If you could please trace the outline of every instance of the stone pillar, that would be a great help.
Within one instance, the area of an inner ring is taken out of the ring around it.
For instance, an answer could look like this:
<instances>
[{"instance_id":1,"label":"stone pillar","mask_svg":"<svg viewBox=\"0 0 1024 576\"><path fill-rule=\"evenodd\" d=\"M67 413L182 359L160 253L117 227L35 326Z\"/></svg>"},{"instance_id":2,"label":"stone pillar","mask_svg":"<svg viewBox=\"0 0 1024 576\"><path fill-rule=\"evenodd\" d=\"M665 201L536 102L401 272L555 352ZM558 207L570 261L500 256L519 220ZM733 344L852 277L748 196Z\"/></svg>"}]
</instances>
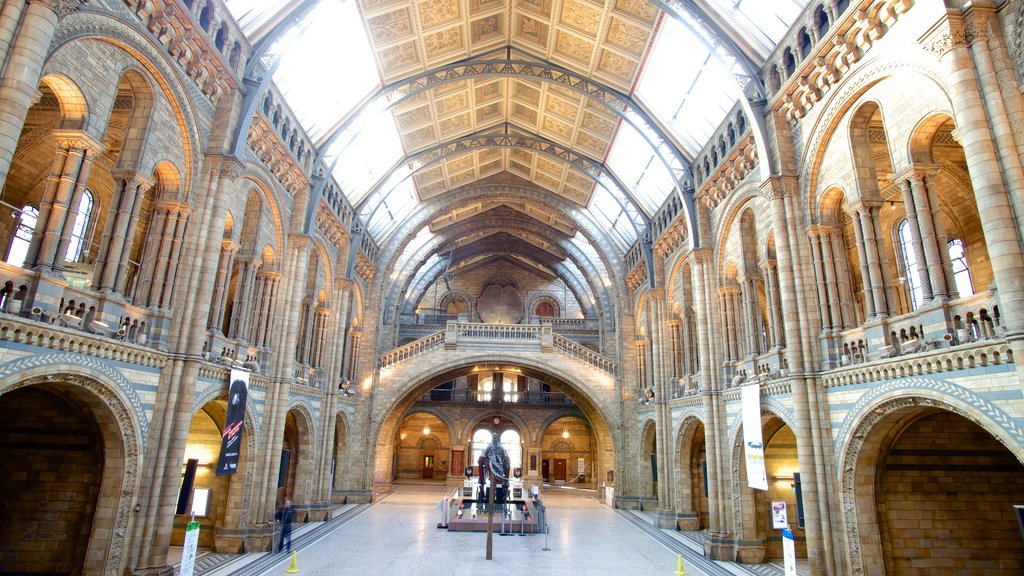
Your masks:
<instances>
[{"instance_id":1,"label":"stone pillar","mask_svg":"<svg viewBox=\"0 0 1024 576\"><path fill-rule=\"evenodd\" d=\"M1018 282L1024 275L1024 255L1021 250L1020 234L1015 223L1014 211L1009 200L1009 185L1004 179L981 89L971 56L983 57L982 47L974 45L985 38L972 35L969 39L962 19L951 14L946 23L950 30L939 30L935 41L930 47L939 56L946 73L956 126L954 136L963 147L986 242L998 291L1003 322L1010 338L1020 336L1024 329L1024 283ZM976 26L972 22L971 31L977 32ZM1019 197L1020 190L1011 190Z\"/></svg>"},{"instance_id":2,"label":"stone pillar","mask_svg":"<svg viewBox=\"0 0 1024 576\"><path fill-rule=\"evenodd\" d=\"M234 258L241 246L232 240L226 239L222 241L220 256L211 304L211 310L207 326L216 333L220 333L229 283L233 267Z\"/></svg>"},{"instance_id":3,"label":"stone pillar","mask_svg":"<svg viewBox=\"0 0 1024 576\"><path fill-rule=\"evenodd\" d=\"M59 271L63 269L63 263L80 200L84 192L92 160L102 149L102 145L80 131L54 133L59 142L56 157L52 165L40 205L37 226L28 250L26 265L40 272Z\"/></svg>"},{"instance_id":4,"label":"stone pillar","mask_svg":"<svg viewBox=\"0 0 1024 576\"><path fill-rule=\"evenodd\" d=\"M837 295L841 312L843 328L850 328L858 324L857 315L855 311L855 297L852 284L852 277L849 270L849 265L843 231L837 228L830 231L829 236L830 246L829 251L834 266L838 291Z\"/></svg>"},{"instance_id":5,"label":"stone pillar","mask_svg":"<svg viewBox=\"0 0 1024 576\"><path fill-rule=\"evenodd\" d=\"M275 306L277 292L281 277L280 273L264 269L257 274L258 291L256 313L251 331L250 342L262 348L270 348L269 338L274 326L273 310Z\"/></svg>"},{"instance_id":6,"label":"stone pillar","mask_svg":"<svg viewBox=\"0 0 1024 576\"><path fill-rule=\"evenodd\" d=\"M819 236L821 255L825 277L826 292L828 300L828 307L830 323L833 330L841 330L847 327L843 319L839 289L839 281L835 256L832 249L832 239L838 232L831 228L821 228Z\"/></svg>"},{"instance_id":7,"label":"stone pillar","mask_svg":"<svg viewBox=\"0 0 1024 576\"><path fill-rule=\"evenodd\" d=\"M20 21L27 4L26 0L9 0L3 3L2 11L0 11L0 62L6 61L14 37L18 30Z\"/></svg>"},{"instance_id":8,"label":"stone pillar","mask_svg":"<svg viewBox=\"0 0 1024 576\"><path fill-rule=\"evenodd\" d=\"M824 274L824 265L821 251L820 240L820 233L818 227L812 227L809 231L809 237L813 261L812 265L816 282L818 304L822 331L832 328L830 314L828 308L829 304L825 279Z\"/></svg>"},{"instance_id":9,"label":"stone pillar","mask_svg":"<svg viewBox=\"0 0 1024 576\"><path fill-rule=\"evenodd\" d=\"M47 1L36 0L28 2L19 26L14 22L17 31L8 55L5 55L6 64L0 84L0 188L5 183L27 113L37 95L44 62L48 54L58 20L55 10ZM13 16L13 12L8 14L6 2L2 16ZM10 24L11 20L4 20L5 27Z\"/></svg>"},{"instance_id":10,"label":"stone pillar","mask_svg":"<svg viewBox=\"0 0 1024 576\"><path fill-rule=\"evenodd\" d=\"M861 273L862 291L868 320L874 320L877 313L875 306L875 301L872 289L871 284L866 252L864 235L861 221L860 210L858 209L851 214L855 236L856 246Z\"/></svg>"},{"instance_id":11,"label":"stone pillar","mask_svg":"<svg viewBox=\"0 0 1024 576\"><path fill-rule=\"evenodd\" d=\"M928 273L929 289L933 300L944 301L948 299L948 293L943 266L943 253L948 261L948 247L944 242L940 245L925 183L925 175L920 172L916 171L910 175L910 182L915 208L918 212L917 219L921 232L921 242Z\"/></svg>"},{"instance_id":12,"label":"stone pillar","mask_svg":"<svg viewBox=\"0 0 1024 576\"><path fill-rule=\"evenodd\" d=\"M235 299L232 311L229 336L233 338L248 341L250 315L257 274L262 263L261 259L250 256L238 259L239 271L235 294Z\"/></svg>"},{"instance_id":13,"label":"stone pillar","mask_svg":"<svg viewBox=\"0 0 1024 576\"><path fill-rule=\"evenodd\" d=\"M889 314L888 299L886 295L885 283L879 246L879 240L876 235L877 225L877 212L873 207L863 205L858 212L863 236L864 246L867 262L870 291L871 298L873 299L876 318L886 318Z\"/></svg>"},{"instance_id":14,"label":"stone pillar","mask_svg":"<svg viewBox=\"0 0 1024 576\"><path fill-rule=\"evenodd\" d=\"M768 306L771 342L771 347L776 348L781 347L784 343L781 327L781 311L779 307L779 302L777 272L777 267L775 259L766 259L762 269L762 274L765 278L766 290L766 297L768 301Z\"/></svg>"},{"instance_id":15,"label":"stone pillar","mask_svg":"<svg viewBox=\"0 0 1024 576\"><path fill-rule=\"evenodd\" d=\"M94 290L102 292L113 292L119 278L126 275L134 237L128 237L129 229L133 230L138 219L144 192L153 185L150 181L137 172L131 171L115 174L116 192L113 203L116 207L116 211L107 217L104 234L101 240L92 285Z\"/></svg>"}]
</instances>

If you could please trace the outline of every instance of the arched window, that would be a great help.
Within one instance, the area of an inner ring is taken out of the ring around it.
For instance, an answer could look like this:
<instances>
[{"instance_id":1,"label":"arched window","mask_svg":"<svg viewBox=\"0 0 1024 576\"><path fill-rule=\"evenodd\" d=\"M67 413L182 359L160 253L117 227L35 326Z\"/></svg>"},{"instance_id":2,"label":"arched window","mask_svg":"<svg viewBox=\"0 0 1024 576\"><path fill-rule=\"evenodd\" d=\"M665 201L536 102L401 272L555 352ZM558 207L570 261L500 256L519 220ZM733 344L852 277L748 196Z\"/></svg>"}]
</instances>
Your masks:
<instances>
[{"instance_id":1,"label":"arched window","mask_svg":"<svg viewBox=\"0 0 1024 576\"><path fill-rule=\"evenodd\" d=\"M85 248L87 246L86 237L90 222L93 209L93 197L90 191L86 189L81 198L78 208L78 213L72 231L65 260L71 262L80 262L87 251Z\"/></svg>"},{"instance_id":2,"label":"arched window","mask_svg":"<svg viewBox=\"0 0 1024 576\"><path fill-rule=\"evenodd\" d=\"M538 303L535 309L535 315L539 317L555 317L555 312L554 307L551 303L546 301L541 301L543 302Z\"/></svg>"},{"instance_id":3,"label":"arched window","mask_svg":"<svg viewBox=\"0 0 1024 576\"><path fill-rule=\"evenodd\" d=\"M511 468L522 467L522 446L520 434L515 430L509 430L502 432L499 438L500 443L506 450L509 457Z\"/></svg>"},{"instance_id":4,"label":"arched window","mask_svg":"<svg viewBox=\"0 0 1024 576\"><path fill-rule=\"evenodd\" d=\"M38 208L31 206L25 206L20 212L14 237L11 244L6 260L10 264L24 267L24 263L38 219Z\"/></svg>"},{"instance_id":5,"label":"arched window","mask_svg":"<svg viewBox=\"0 0 1024 576\"><path fill-rule=\"evenodd\" d=\"M900 224L898 230L899 242L904 268L905 279L911 302L912 309L915 310L922 304L923 298L923 290L918 267L919 264L915 253L911 245L911 232L908 220L904 219Z\"/></svg>"},{"instance_id":6,"label":"arched window","mask_svg":"<svg viewBox=\"0 0 1024 576\"><path fill-rule=\"evenodd\" d=\"M957 237L948 242L948 247L951 264L958 293L960 297L966 297L974 294L973 285L965 252L963 241Z\"/></svg>"}]
</instances>

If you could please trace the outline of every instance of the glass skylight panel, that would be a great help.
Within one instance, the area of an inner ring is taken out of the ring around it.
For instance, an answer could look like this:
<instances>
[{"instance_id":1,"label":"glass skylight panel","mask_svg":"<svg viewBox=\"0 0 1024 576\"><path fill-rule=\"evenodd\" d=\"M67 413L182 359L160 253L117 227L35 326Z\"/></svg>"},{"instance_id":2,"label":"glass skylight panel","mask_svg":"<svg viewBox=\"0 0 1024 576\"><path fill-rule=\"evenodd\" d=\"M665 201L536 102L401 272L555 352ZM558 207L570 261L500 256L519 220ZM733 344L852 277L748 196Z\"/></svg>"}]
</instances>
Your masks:
<instances>
[{"instance_id":1,"label":"glass skylight panel","mask_svg":"<svg viewBox=\"0 0 1024 576\"><path fill-rule=\"evenodd\" d=\"M675 184L671 175L660 157L656 155L650 143L636 130L630 125L623 123L620 127L608 157L607 165L616 175L621 183L628 188L643 205L648 214L653 214L675 188Z\"/></svg>"},{"instance_id":2,"label":"glass skylight panel","mask_svg":"<svg viewBox=\"0 0 1024 576\"><path fill-rule=\"evenodd\" d=\"M379 77L363 24L355 3L351 1L342 2L326 0L319 3L297 24L289 29L267 52L270 57L280 57L281 61L274 75L274 81L311 139L315 141L380 85Z\"/></svg>"},{"instance_id":3,"label":"glass skylight panel","mask_svg":"<svg viewBox=\"0 0 1024 576\"><path fill-rule=\"evenodd\" d=\"M603 229L611 231L613 240L618 240L620 249L624 251L636 240L636 233L627 215L619 203L608 190L599 186L595 188L589 212L596 218Z\"/></svg>"},{"instance_id":4,"label":"glass skylight panel","mask_svg":"<svg viewBox=\"0 0 1024 576\"><path fill-rule=\"evenodd\" d=\"M374 185L402 158L404 154L394 121L390 115L384 114L373 117L362 130L343 147L337 147L337 162L332 172L339 185L353 204L358 204ZM336 151L332 150L332 158Z\"/></svg>"},{"instance_id":5,"label":"glass skylight panel","mask_svg":"<svg viewBox=\"0 0 1024 576\"><path fill-rule=\"evenodd\" d=\"M666 18L657 38L637 90L638 97L658 117L667 124L673 135L690 157L694 157L704 146L738 99L739 94L733 77L720 61L711 54L705 44L686 26L674 19ZM688 54L686 59L679 58L679 54Z\"/></svg>"},{"instance_id":6,"label":"glass skylight panel","mask_svg":"<svg viewBox=\"0 0 1024 576\"><path fill-rule=\"evenodd\" d=\"M367 228L371 235L378 241L392 231L395 225L401 222L411 213L418 203L418 199L412 178L405 177L400 181L381 202L379 206L373 207L368 207L372 212Z\"/></svg>"},{"instance_id":7,"label":"glass skylight panel","mask_svg":"<svg viewBox=\"0 0 1024 576\"><path fill-rule=\"evenodd\" d=\"M290 3L283 3L279 0L226 0L225 3L245 34L250 35L254 32L281 10L285 9Z\"/></svg>"},{"instance_id":8,"label":"glass skylight panel","mask_svg":"<svg viewBox=\"0 0 1024 576\"><path fill-rule=\"evenodd\" d=\"M808 4L808 0L708 0L714 5L718 12L733 22L740 31L766 54L770 53L787 32L796 18Z\"/></svg>"}]
</instances>

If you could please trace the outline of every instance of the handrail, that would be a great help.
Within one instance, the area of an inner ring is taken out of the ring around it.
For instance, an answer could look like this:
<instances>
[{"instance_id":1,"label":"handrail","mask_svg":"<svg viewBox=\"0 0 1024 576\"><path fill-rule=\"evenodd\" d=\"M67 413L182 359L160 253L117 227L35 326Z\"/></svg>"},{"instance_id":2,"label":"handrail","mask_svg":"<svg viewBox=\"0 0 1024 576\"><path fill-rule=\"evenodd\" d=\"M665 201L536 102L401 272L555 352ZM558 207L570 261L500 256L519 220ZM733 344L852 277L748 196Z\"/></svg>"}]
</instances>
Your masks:
<instances>
[{"instance_id":1,"label":"handrail","mask_svg":"<svg viewBox=\"0 0 1024 576\"><path fill-rule=\"evenodd\" d=\"M615 362L573 341L556 334L553 334L553 343L556 348L566 353L605 371L614 374L617 370L617 366Z\"/></svg>"},{"instance_id":2,"label":"handrail","mask_svg":"<svg viewBox=\"0 0 1024 576\"><path fill-rule=\"evenodd\" d=\"M390 351L381 356L378 362L380 368L387 367L444 343L446 331L442 330Z\"/></svg>"}]
</instances>

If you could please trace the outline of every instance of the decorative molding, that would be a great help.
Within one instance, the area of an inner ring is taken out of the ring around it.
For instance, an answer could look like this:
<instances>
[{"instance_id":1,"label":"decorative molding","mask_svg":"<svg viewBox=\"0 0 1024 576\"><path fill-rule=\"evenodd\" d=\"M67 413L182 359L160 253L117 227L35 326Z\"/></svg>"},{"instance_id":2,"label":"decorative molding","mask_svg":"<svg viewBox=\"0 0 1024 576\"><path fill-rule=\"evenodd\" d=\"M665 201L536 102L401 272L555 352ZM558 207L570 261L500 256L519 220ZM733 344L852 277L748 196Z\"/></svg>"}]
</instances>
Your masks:
<instances>
[{"instance_id":1,"label":"decorative molding","mask_svg":"<svg viewBox=\"0 0 1024 576\"><path fill-rule=\"evenodd\" d=\"M852 21L842 23L831 38L831 43L821 42L817 56L806 57L804 66L791 75L785 85L773 99L769 110L783 115L790 124L794 124L806 115L823 98L825 93L838 83L879 39L883 37L911 7L913 0L877 0L863 3L860 9L853 11Z\"/></svg>"},{"instance_id":2,"label":"decorative molding","mask_svg":"<svg viewBox=\"0 0 1024 576\"><path fill-rule=\"evenodd\" d=\"M132 385L124 375L107 362L88 355L76 353L60 353L48 354L44 353L25 356L0 365L0 382L10 378L15 378L40 369L45 369L50 373L41 378L51 382L62 381L74 375L84 373L87 377L89 372L114 384L123 396L122 402L131 407L137 421L142 443L148 442L149 421L141 402ZM38 378L30 375L30 379Z\"/></svg>"},{"instance_id":3,"label":"decorative molding","mask_svg":"<svg viewBox=\"0 0 1024 576\"><path fill-rule=\"evenodd\" d=\"M376 269L370 260L361 251L356 254L355 271L368 285L371 282L376 274Z\"/></svg>"},{"instance_id":4,"label":"decorative molding","mask_svg":"<svg viewBox=\"0 0 1024 576\"><path fill-rule=\"evenodd\" d=\"M726 157L715 167L713 171L702 183L696 194L696 199L705 203L708 207L713 209L749 175L757 166L759 162L754 136L752 132L748 132L747 136L741 139L732 149Z\"/></svg>"},{"instance_id":5,"label":"decorative molding","mask_svg":"<svg viewBox=\"0 0 1024 576\"><path fill-rule=\"evenodd\" d=\"M316 212L315 221L316 226L339 252L343 253L350 237L341 222L338 220L333 211L325 202L321 201Z\"/></svg>"},{"instance_id":6,"label":"decorative molding","mask_svg":"<svg viewBox=\"0 0 1024 576\"><path fill-rule=\"evenodd\" d=\"M223 94L232 92L239 86L233 72L225 66L215 46L209 43L204 31L196 29L189 14L180 10L173 0L124 0L125 4L131 8L146 27L183 71L194 81L201 91L211 102L216 103Z\"/></svg>"},{"instance_id":7,"label":"decorative molding","mask_svg":"<svg viewBox=\"0 0 1024 576\"><path fill-rule=\"evenodd\" d=\"M279 134L264 118L261 113L256 113L254 117L247 137L247 141L251 150L290 194L295 195L309 188L309 181L304 169L295 159L290 151L283 143Z\"/></svg>"}]
</instances>

